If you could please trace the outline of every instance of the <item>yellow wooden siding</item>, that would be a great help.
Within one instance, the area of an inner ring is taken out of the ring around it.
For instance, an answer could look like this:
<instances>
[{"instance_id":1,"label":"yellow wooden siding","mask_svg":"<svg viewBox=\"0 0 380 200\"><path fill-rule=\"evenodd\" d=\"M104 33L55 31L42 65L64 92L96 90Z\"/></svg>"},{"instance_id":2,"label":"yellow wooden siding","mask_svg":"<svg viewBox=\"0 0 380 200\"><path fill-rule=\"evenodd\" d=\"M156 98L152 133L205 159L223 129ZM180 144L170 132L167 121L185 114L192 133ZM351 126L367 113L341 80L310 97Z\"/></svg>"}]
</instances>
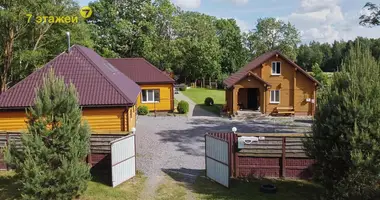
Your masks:
<instances>
[{"instance_id":1,"label":"yellow wooden siding","mask_svg":"<svg viewBox=\"0 0 380 200\"><path fill-rule=\"evenodd\" d=\"M262 78L273 86L268 90L267 95L267 112L271 112L277 107L284 107L293 106L296 112L300 113L311 114L312 107L311 104L306 102L306 98L312 98L313 93L315 88L314 86L314 82L312 81L302 73L298 71L295 73L295 67L293 66L283 59L279 57L273 56L273 57L264 63L263 62L262 74ZM278 104L270 103L270 90L280 90L280 103ZM281 75L271 75L272 65L273 61L281 61ZM294 84L294 74L296 74L296 84ZM293 86L296 85L296 88Z\"/></svg>"},{"instance_id":2,"label":"yellow wooden siding","mask_svg":"<svg viewBox=\"0 0 380 200\"><path fill-rule=\"evenodd\" d=\"M109 133L113 132L117 133L118 132L123 131L123 121L122 123L123 117L122 117L124 110L125 112L125 108L120 107L122 108L117 107L119 108L87 108L83 109L82 114L82 118L83 120L87 120L91 128L92 132L97 133Z\"/></svg>"},{"instance_id":3,"label":"yellow wooden siding","mask_svg":"<svg viewBox=\"0 0 380 200\"><path fill-rule=\"evenodd\" d=\"M309 78L299 72L297 72L296 79L297 79L295 93L296 91L296 104L295 109L297 112L308 113L306 114L311 114L312 106L310 102L306 102L307 97L308 98L313 98L314 88L314 82L311 82Z\"/></svg>"},{"instance_id":4,"label":"yellow wooden siding","mask_svg":"<svg viewBox=\"0 0 380 200\"><path fill-rule=\"evenodd\" d=\"M142 103L142 94L140 94L138 98L137 103L138 106L143 105L147 106L150 111L155 111L153 110L160 111L169 111L173 109L173 105L174 101L173 96L173 84L155 84L153 85L140 85L141 89L141 90L152 89L156 89L160 90L160 101L156 103Z\"/></svg>"},{"instance_id":5,"label":"yellow wooden siding","mask_svg":"<svg viewBox=\"0 0 380 200\"><path fill-rule=\"evenodd\" d=\"M21 111L6 111L0 112L0 131L14 131L16 132L25 131L27 128L26 120L27 121L26 115L26 111Z\"/></svg>"},{"instance_id":6,"label":"yellow wooden siding","mask_svg":"<svg viewBox=\"0 0 380 200\"><path fill-rule=\"evenodd\" d=\"M87 121L91 128L92 133L120 133L124 131L123 126L127 127L128 125L128 130L124 130L130 132L129 125L134 127L136 122L136 117L128 118L123 118L127 120L123 123L123 119L122 115L126 108L120 107L116 108L84 108L82 112L82 119ZM0 112L0 131L17 131L17 132L26 130L26 116L25 111L4 111ZM134 110L130 108L131 112ZM129 120L133 120L130 123Z\"/></svg>"}]
</instances>

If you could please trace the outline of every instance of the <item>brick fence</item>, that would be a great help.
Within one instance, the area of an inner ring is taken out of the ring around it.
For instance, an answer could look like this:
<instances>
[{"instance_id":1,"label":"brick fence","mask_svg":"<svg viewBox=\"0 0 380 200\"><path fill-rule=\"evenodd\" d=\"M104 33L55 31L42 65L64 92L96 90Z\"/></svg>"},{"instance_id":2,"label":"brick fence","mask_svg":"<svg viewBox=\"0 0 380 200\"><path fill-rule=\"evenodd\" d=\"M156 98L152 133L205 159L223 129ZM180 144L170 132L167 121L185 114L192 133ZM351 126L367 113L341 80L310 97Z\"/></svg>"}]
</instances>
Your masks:
<instances>
[{"instance_id":1,"label":"brick fence","mask_svg":"<svg viewBox=\"0 0 380 200\"><path fill-rule=\"evenodd\" d=\"M230 173L232 177L241 178L253 176L254 177L272 177L277 178L281 177L292 178L309 179L312 175L310 169L314 162L315 161L307 156L304 150L303 140L305 139L305 134L262 133L247 133L243 134L225 133L207 133L210 135L223 139L229 143L229 147ZM238 137L242 136L246 136L263 137L259 141L248 144L244 144L242 148L238 148Z\"/></svg>"}]
</instances>

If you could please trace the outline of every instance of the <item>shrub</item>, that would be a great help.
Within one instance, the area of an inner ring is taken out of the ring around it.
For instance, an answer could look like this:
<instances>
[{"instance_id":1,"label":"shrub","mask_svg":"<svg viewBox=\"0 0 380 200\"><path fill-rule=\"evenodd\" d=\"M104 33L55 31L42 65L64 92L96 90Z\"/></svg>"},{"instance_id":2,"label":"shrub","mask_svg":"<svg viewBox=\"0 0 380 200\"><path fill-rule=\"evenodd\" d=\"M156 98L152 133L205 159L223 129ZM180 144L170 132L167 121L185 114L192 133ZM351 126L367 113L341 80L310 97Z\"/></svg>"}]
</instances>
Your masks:
<instances>
[{"instance_id":1,"label":"shrub","mask_svg":"<svg viewBox=\"0 0 380 200\"><path fill-rule=\"evenodd\" d=\"M343 62L341 67L342 71L338 72L334 75L330 84L323 88L318 104L312 129L312 137L306 140L305 143L307 154L316 160L316 164L312 169L316 180L323 185L326 190L325 199L361 199L365 200L374 199L379 199L379 193L380 157L380 74L380 65L372 56L368 48L363 51L357 43L354 48L350 49L349 54Z\"/></svg>"},{"instance_id":2,"label":"shrub","mask_svg":"<svg viewBox=\"0 0 380 200\"><path fill-rule=\"evenodd\" d=\"M179 102L177 106L177 109L180 114L185 114L189 112L189 106L188 102L182 100L182 101Z\"/></svg>"},{"instance_id":3,"label":"shrub","mask_svg":"<svg viewBox=\"0 0 380 200\"><path fill-rule=\"evenodd\" d=\"M187 85L185 84L180 84L179 89L181 91L186 91L187 89Z\"/></svg>"},{"instance_id":4,"label":"shrub","mask_svg":"<svg viewBox=\"0 0 380 200\"><path fill-rule=\"evenodd\" d=\"M71 84L67 87L62 78L56 78L51 70L48 77L44 77L42 87L36 91L35 106L28 109L28 130L27 134L22 134L21 139L21 148L16 147L15 143L11 143L5 151L5 160L16 172L16 180L20 187L20 191L22 199L73 199L85 191L87 187L87 182L91 178L89 166L84 161L89 152L90 144L90 129L86 122L81 123L81 111L75 87Z\"/></svg>"},{"instance_id":5,"label":"shrub","mask_svg":"<svg viewBox=\"0 0 380 200\"><path fill-rule=\"evenodd\" d=\"M149 112L149 110L147 106L143 105L141 106L139 106L137 110L139 116L140 115L147 115Z\"/></svg>"},{"instance_id":6,"label":"shrub","mask_svg":"<svg viewBox=\"0 0 380 200\"><path fill-rule=\"evenodd\" d=\"M206 106L210 106L214 105L214 101L211 97L207 97L206 99L205 97L204 103Z\"/></svg>"}]
</instances>

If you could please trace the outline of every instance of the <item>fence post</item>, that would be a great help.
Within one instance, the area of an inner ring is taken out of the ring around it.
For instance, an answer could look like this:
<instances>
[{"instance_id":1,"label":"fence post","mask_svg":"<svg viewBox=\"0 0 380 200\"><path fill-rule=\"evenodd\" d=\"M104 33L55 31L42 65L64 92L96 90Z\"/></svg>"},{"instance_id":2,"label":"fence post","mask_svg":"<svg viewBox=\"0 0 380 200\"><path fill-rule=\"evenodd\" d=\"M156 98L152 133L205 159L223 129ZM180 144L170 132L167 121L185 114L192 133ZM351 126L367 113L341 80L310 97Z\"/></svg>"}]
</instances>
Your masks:
<instances>
[{"instance_id":1,"label":"fence post","mask_svg":"<svg viewBox=\"0 0 380 200\"><path fill-rule=\"evenodd\" d=\"M9 133L6 132L6 146L10 145L9 144ZM4 158L4 153L3 155L3 160L6 166L7 172L9 170L9 166L8 165L5 161Z\"/></svg>"},{"instance_id":2,"label":"fence post","mask_svg":"<svg viewBox=\"0 0 380 200\"><path fill-rule=\"evenodd\" d=\"M92 158L91 145L90 146L90 151L87 157L87 162L90 166L91 168L92 166Z\"/></svg>"},{"instance_id":3,"label":"fence post","mask_svg":"<svg viewBox=\"0 0 380 200\"><path fill-rule=\"evenodd\" d=\"M286 178L286 137L283 137L282 140L282 163L281 176L284 178Z\"/></svg>"}]
</instances>

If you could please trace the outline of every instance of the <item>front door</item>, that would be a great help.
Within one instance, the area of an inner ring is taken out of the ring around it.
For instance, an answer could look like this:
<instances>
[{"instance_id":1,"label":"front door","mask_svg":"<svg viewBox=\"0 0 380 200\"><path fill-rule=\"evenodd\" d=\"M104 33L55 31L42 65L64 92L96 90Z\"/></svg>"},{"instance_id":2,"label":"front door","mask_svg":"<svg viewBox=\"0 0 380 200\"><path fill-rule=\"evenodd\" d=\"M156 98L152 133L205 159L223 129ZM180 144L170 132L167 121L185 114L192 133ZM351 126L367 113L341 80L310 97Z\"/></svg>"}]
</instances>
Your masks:
<instances>
[{"instance_id":1,"label":"front door","mask_svg":"<svg viewBox=\"0 0 380 200\"><path fill-rule=\"evenodd\" d=\"M258 89L256 88L248 88L247 93L247 103L248 109L257 110L258 108L258 99L257 97L258 93Z\"/></svg>"}]
</instances>

